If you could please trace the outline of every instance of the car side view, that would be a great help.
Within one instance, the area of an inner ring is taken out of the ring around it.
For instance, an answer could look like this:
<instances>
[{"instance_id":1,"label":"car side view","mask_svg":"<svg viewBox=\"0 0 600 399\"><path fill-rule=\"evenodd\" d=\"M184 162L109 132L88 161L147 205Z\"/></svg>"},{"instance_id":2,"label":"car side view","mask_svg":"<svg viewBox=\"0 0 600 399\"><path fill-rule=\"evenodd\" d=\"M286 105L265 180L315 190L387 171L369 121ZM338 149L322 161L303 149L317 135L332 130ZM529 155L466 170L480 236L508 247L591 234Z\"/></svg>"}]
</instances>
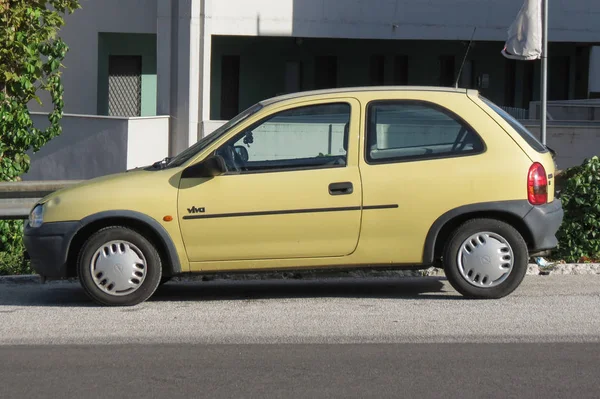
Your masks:
<instances>
[{"instance_id":1,"label":"car side view","mask_svg":"<svg viewBox=\"0 0 600 399\"><path fill-rule=\"evenodd\" d=\"M45 278L77 277L92 300L104 305L136 305L150 298L160 284L173 276L192 273L361 267L412 268L443 267L450 284L467 298L501 298L513 292L523 280L531 256L557 247L556 233L563 219L562 206L553 191L555 168L552 152L509 114L473 90L430 87L363 87L301 92L260 101L174 157L119 174L100 177L48 195L33 208L23 236L34 270Z\"/></svg>"}]
</instances>

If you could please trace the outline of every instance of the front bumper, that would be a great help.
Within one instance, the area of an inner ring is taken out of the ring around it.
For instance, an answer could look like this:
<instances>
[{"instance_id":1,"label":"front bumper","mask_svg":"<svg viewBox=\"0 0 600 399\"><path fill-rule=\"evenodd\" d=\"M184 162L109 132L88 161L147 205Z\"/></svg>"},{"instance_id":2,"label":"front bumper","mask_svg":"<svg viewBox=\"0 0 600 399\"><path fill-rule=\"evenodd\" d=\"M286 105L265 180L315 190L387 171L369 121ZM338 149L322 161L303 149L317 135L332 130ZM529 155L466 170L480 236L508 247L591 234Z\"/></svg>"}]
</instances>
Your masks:
<instances>
[{"instance_id":1,"label":"front bumper","mask_svg":"<svg viewBox=\"0 0 600 399\"><path fill-rule=\"evenodd\" d=\"M41 277L60 278L69 277L67 263L68 251L73 238L80 226L80 222L56 222L44 224L38 228L31 228L27 223L24 230L24 244L31 262L32 267Z\"/></svg>"},{"instance_id":2,"label":"front bumper","mask_svg":"<svg viewBox=\"0 0 600 399\"><path fill-rule=\"evenodd\" d=\"M530 253L540 252L556 248L558 244L556 234L562 224L564 213L560 199L556 199L552 202L541 206L534 206L524 217L524 221L532 235L533 242L531 244Z\"/></svg>"}]
</instances>

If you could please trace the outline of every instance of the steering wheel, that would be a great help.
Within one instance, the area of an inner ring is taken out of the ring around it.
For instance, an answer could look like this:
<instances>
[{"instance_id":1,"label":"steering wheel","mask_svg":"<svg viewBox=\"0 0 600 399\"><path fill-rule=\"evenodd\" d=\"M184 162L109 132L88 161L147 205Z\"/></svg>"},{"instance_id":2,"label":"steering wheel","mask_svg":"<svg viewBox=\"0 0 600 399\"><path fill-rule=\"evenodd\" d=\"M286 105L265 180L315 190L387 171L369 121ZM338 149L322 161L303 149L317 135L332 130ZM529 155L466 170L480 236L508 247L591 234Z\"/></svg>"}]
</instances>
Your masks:
<instances>
[{"instance_id":1,"label":"steering wheel","mask_svg":"<svg viewBox=\"0 0 600 399\"><path fill-rule=\"evenodd\" d=\"M227 157L231 166L231 169L237 171L235 172L239 172L242 170L241 169L238 163L238 156L233 146L227 145L229 146L226 146L227 153Z\"/></svg>"}]
</instances>

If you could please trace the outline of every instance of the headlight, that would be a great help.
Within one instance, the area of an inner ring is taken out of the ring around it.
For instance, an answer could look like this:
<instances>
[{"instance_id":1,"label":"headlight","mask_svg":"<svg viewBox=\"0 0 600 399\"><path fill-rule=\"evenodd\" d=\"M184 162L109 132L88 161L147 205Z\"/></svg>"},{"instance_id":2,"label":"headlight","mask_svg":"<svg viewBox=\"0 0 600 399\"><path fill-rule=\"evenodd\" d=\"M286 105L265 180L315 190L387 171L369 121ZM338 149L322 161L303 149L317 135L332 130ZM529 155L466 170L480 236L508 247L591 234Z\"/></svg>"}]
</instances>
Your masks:
<instances>
[{"instance_id":1,"label":"headlight","mask_svg":"<svg viewBox=\"0 0 600 399\"><path fill-rule=\"evenodd\" d=\"M35 228L39 227L42 225L43 221L43 205L36 205L32 210L30 213L29 218L29 223L30 227Z\"/></svg>"}]
</instances>

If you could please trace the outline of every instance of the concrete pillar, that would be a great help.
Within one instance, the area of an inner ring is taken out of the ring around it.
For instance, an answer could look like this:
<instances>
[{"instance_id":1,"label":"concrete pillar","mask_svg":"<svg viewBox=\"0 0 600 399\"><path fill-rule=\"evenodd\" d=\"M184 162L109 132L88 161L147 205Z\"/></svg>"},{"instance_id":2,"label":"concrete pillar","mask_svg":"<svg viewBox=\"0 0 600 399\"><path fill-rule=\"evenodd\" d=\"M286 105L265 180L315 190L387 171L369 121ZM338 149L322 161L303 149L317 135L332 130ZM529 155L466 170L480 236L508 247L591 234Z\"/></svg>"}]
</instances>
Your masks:
<instances>
[{"instance_id":1,"label":"concrete pillar","mask_svg":"<svg viewBox=\"0 0 600 399\"><path fill-rule=\"evenodd\" d=\"M589 79L589 86L588 93L596 93L597 96L600 91L600 46L593 46L591 49L590 56Z\"/></svg>"},{"instance_id":2,"label":"concrete pillar","mask_svg":"<svg viewBox=\"0 0 600 399\"><path fill-rule=\"evenodd\" d=\"M203 89L200 85L201 79L202 65L204 58L204 41L201 26L203 16L202 12L204 0L158 0L157 43L158 95L157 110L159 114L167 114L171 116L170 127L169 154L173 155L182 151L197 141L199 137L199 130L202 112Z\"/></svg>"},{"instance_id":3,"label":"concrete pillar","mask_svg":"<svg viewBox=\"0 0 600 399\"><path fill-rule=\"evenodd\" d=\"M156 108L157 115L170 115L171 111L171 73L173 49L172 42L173 39L172 30L174 26L173 21L173 10L176 6L172 0L159 0L157 3L157 110Z\"/></svg>"},{"instance_id":4,"label":"concrete pillar","mask_svg":"<svg viewBox=\"0 0 600 399\"><path fill-rule=\"evenodd\" d=\"M210 121L210 108L211 86L211 64L212 40L211 33L212 29L211 24L211 19L205 16L212 15L211 4L212 0L202 0L201 36L202 44L200 64L201 69L200 78L200 99L198 119L200 122L201 129L199 132L199 138L206 135L203 121Z\"/></svg>"}]
</instances>

